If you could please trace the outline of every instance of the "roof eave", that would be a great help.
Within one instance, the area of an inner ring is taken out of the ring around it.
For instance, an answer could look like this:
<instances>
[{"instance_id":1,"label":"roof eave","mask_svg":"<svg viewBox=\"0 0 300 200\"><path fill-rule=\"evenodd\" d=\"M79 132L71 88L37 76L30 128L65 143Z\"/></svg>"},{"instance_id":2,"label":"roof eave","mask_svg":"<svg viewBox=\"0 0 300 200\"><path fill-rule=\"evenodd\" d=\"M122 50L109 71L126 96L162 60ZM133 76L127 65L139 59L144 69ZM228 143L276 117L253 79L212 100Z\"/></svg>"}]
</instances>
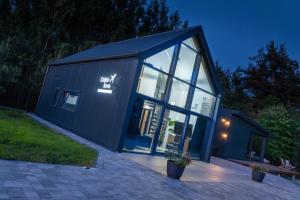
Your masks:
<instances>
[{"instance_id":1,"label":"roof eave","mask_svg":"<svg viewBox=\"0 0 300 200\"><path fill-rule=\"evenodd\" d=\"M100 61L111 60L122 59L138 57L140 53L141 52L133 52L135 53L119 55L114 56L100 57L92 58L82 59L74 61L68 62L70 61L61 61L60 59L53 62L48 65L51 66L57 66L62 65L75 64L82 63L93 62Z\"/></svg>"}]
</instances>

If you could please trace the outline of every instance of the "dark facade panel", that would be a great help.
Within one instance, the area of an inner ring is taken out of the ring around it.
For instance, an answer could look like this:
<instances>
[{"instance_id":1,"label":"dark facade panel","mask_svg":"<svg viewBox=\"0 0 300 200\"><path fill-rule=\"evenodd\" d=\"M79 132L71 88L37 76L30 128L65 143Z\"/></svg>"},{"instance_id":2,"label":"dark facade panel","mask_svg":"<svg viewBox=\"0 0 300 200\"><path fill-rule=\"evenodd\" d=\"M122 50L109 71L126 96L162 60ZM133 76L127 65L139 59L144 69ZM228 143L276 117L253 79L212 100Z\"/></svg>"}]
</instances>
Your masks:
<instances>
[{"instance_id":1,"label":"dark facade panel","mask_svg":"<svg viewBox=\"0 0 300 200\"><path fill-rule=\"evenodd\" d=\"M215 133L215 139L213 147L213 155L220 157L233 159L246 160L250 159L250 155L251 143L253 137L259 138L259 144L256 144L257 151L255 156L260 159L263 159L265 148L265 141L268 136L262 131L261 127L253 126L255 125L249 118L245 119L237 115L237 111L228 109L222 109L220 113ZM226 120L230 121L230 126L226 127L222 121L222 119L226 119ZM222 133L228 134L228 138L222 138Z\"/></svg>"},{"instance_id":2,"label":"dark facade panel","mask_svg":"<svg viewBox=\"0 0 300 200\"><path fill-rule=\"evenodd\" d=\"M104 146L114 151L117 150L127 111L130 98L132 91L138 63L138 59L124 59L122 60L106 61L75 64L73 65L50 66L47 75L36 113L40 116L81 136ZM98 90L103 88L103 82L100 81L101 77L105 78L116 75L113 83L111 86L112 93L99 93ZM69 107L64 105L66 93L78 95L76 106Z\"/></svg>"},{"instance_id":3,"label":"dark facade panel","mask_svg":"<svg viewBox=\"0 0 300 200\"><path fill-rule=\"evenodd\" d=\"M251 132L255 132L256 130L250 125L241 119L237 117L233 116L231 119L231 123L230 126L228 140L225 149L224 155L225 157L229 157L234 159L238 159L245 160L246 158L248 142L249 142Z\"/></svg>"}]
</instances>

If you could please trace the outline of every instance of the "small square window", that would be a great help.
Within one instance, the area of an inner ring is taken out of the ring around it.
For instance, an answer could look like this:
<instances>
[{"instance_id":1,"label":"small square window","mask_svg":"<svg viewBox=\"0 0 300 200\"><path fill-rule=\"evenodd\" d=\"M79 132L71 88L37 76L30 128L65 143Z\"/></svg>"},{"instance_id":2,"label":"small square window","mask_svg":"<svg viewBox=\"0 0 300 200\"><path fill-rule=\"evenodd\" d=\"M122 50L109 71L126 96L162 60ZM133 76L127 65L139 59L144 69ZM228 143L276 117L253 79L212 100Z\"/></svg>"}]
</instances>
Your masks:
<instances>
[{"instance_id":1,"label":"small square window","mask_svg":"<svg viewBox=\"0 0 300 200\"><path fill-rule=\"evenodd\" d=\"M66 93L65 94L65 101L64 103L72 106L76 106L78 98L78 94L72 94L68 92Z\"/></svg>"},{"instance_id":2,"label":"small square window","mask_svg":"<svg viewBox=\"0 0 300 200\"><path fill-rule=\"evenodd\" d=\"M77 91L65 91L63 97L63 102L61 108L71 111L75 111L78 103L79 96L79 92Z\"/></svg>"}]
</instances>

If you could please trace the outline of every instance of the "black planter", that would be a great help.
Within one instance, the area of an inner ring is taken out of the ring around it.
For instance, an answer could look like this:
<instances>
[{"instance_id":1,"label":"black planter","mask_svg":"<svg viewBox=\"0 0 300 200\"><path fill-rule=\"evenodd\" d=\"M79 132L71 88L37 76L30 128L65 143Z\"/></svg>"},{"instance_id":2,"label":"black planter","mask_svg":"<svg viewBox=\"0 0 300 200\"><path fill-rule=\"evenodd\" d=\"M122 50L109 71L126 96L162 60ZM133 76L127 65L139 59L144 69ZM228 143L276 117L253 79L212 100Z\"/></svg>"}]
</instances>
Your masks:
<instances>
[{"instance_id":1,"label":"black planter","mask_svg":"<svg viewBox=\"0 0 300 200\"><path fill-rule=\"evenodd\" d=\"M182 175L184 171L185 167L181 167L177 165L175 165L175 164L172 160L168 160L167 163L167 176L171 178L177 179L181 179L180 178Z\"/></svg>"},{"instance_id":2,"label":"black planter","mask_svg":"<svg viewBox=\"0 0 300 200\"><path fill-rule=\"evenodd\" d=\"M252 180L256 181L261 183L263 180L265 176L265 174L266 173L255 170L252 170Z\"/></svg>"}]
</instances>

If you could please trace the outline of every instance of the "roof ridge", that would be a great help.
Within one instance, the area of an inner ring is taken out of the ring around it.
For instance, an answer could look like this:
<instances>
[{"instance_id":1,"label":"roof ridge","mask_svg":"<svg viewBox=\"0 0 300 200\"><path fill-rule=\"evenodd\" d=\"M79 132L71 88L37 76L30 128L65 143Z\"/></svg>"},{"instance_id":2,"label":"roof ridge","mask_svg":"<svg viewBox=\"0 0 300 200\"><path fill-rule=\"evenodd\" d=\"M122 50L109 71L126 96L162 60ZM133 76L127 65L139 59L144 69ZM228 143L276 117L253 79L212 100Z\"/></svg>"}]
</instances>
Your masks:
<instances>
[{"instance_id":1,"label":"roof ridge","mask_svg":"<svg viewBox=\"0 0 300 200\"><path fill-rule=\"evenodd\" d=\"M175 34L175 33L188 31L196 28L198 28L201 26L193 26L191 27L184 28L180 29L177 29L169 31L160 32L158 33L150 34L142 36L136 36L138 37L130 38L126 39L113 42L101 44L97 45L91 48L93 48L99 47L105 45L116 44L120 42L127 42L131 40L140 39L151 37L162 35L173 33Z\"/></svg>"}]
</instances>

